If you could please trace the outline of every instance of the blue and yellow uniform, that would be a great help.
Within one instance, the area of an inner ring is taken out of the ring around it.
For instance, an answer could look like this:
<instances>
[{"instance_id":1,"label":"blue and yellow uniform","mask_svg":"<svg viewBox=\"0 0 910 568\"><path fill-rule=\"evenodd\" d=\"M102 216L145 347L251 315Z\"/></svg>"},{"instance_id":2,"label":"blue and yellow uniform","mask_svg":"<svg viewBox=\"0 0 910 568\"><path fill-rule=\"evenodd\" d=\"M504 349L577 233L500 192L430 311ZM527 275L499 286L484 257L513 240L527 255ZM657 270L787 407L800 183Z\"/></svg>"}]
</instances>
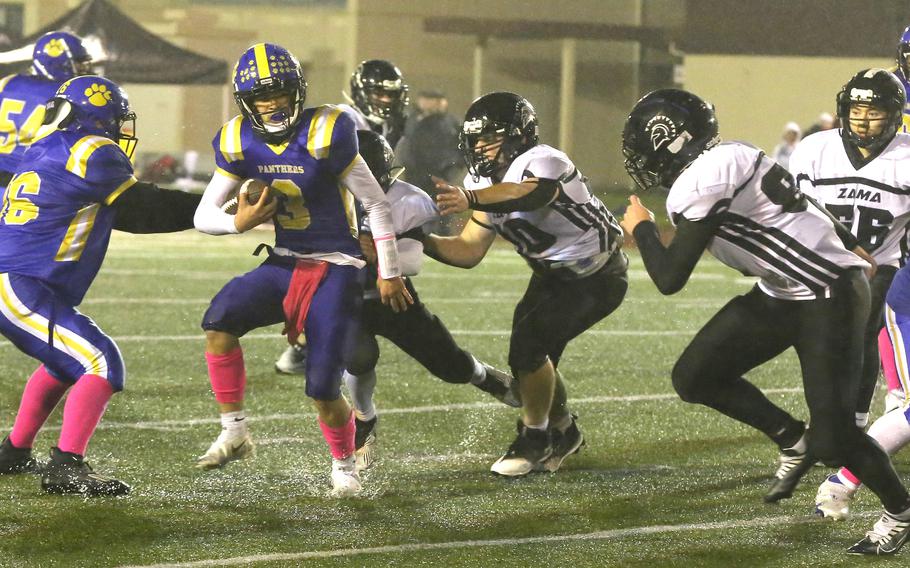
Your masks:
<instances>
[{"instance_id":1,"label":"blue and yellow uniform","mask_svg":"<svg viewBox=\"0 0 910 568\"><path fill-rule=\"evenodd\" d=\"M212 141L219 172L239 180L255 178L265 181L283 194L282 204L275 219L276 245L299 253L338 252L350 255L361 255L356 236L356 222L353 195L337 182L353 164L358 152L354 121L339 107L327 105L304 110L298 127L289 140L281 144L268 144L255 135L248 119L239 115L226 123Z\"/></svg>"},{"instance_id":2,"label":"blue and yellow uniform","mask_svg":"<svg viewBox=\"0 0 910 568\"><path fill-rule=\"evenodd\" d=\"M118 145L109 138L57 130L34 142L25 154L25 159L4 193L0 221L0 331L24 352L44 362L52 375L70 383L85 374L98 375L108 380L118 390L122 388L124 379L123 362L116 344L99 330L92 320L76 310L96 275L105 255L114 221L113 203L124 191L136 183L130 161Z\"/></svg>"},{"instance_id":3,"label":"blue and yellow uniform","mask_svg":"<svg viewBox=\"0 0 910 568\"><path fill-rule=\"evenodd\" d=\"M31 144L44 119L46 102L53 97L60 85L60 81L52 81L34 76L24 75L9 75L0 80L0 171L14 173L27 147Z\"/></svg>"},{"instance_id":4,"label":"blue and yellow uniform","mask_svg":"<svg viewBox=\"0 0 910 568\"><path fill-rule=\"evenodd\" d=\"M247 117L239 116L227 122L213 139L218 173L237 179L257 178L267 182L282 194L283 199L275 219L275 248L298 254L341 253L350 257L360 258L354 197L340 182L357 158L358 148L354 122L339 108L332 105L302 109L300 119L285 143L271 144L255 134ZM310 350L307 366L306 394L314 399L333 400L339 398L344 353L350 350L362 300L363 270L353 264L328 263L325 275L320 281L310 303L304 331ZM289 290L297 261L294 257L272 254L261 266L230 281L213 299L203 318L202 329L226 332L240 338L252 329L287 321L283 301Z\"/></svg>"},{"instance_id":5,"label":"blue and yellow uniform","mask_svg":"<svg viewBox=\"0 0 910 568\"><path fill-rule=\"evenodd\" d=\"M910 81L899 68L895 74L902 83L907 94L907 101L904 108L903 115L903 127L902 131L906 133L910 133Z\"/></svg>"}]
</instances>

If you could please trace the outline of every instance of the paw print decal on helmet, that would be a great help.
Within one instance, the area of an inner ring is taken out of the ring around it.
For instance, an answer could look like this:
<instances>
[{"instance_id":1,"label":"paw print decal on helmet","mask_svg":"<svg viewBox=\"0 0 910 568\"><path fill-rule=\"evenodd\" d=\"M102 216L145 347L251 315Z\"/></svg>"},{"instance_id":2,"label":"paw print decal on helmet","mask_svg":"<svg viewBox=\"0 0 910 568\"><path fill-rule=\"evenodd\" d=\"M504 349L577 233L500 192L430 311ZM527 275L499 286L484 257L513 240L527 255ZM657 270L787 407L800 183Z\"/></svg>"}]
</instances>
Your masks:
<instances>
[{"instance_id":1,"label":"paw print decal on helmet","mask_svg":"<svg viewBox=\"0 0 910 568\"><path fill-rule=\"evenodd\" d=\"M112 100L112 95L106 85L94 83L91 86L85 89L84 93L90 103L95 106L102 107L108 104Z\"/></svg>"}]
</instances>

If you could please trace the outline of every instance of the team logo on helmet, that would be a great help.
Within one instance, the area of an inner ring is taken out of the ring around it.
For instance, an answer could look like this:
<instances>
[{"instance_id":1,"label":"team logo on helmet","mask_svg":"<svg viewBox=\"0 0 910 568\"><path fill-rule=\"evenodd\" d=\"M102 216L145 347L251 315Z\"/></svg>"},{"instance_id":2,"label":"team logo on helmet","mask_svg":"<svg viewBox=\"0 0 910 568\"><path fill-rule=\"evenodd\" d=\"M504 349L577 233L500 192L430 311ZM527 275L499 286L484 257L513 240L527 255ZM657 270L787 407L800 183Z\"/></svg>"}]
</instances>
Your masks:
<instances>
[{"instance_id":1,"label":"team logo on helmet","mask_svg":"<svg viewBox=\"0 0 910 568\"><path fill-rule=\"evenodd\" d=\"M108 104L112 99L112 94L104 84L100 85L94 82L90 87L85 89L84 93L90 103L95 106L102 107Z\"/></svg>"},{"instance_id":2,"label":"team logo on helmet","mask_svg":"<svg viewBox=\"0 0 910 568\"><path fill-rule=\"evenodd\" d=\"M656 150L661 147L664 143L668 143L677 138L677 134L676 127L673 121L664 115L656 115L649 120L645 128L649 133L653 149Z\"/></svg>"},{"instance_id":3,"label":"team logo on helmet","mask_svg":"<svg viewBox=\"0 0 910 568\"><path fill-rule=\"evenodd\" d=\"M873 90L869 89L852 88L850 92L850 98L851 102L866 103L871 103L873 100L875 94Z\"/></svg>"},{"instance_id":4,"label":"team logo on helmet","mask_svg":"<svg viewBox=\"0 0 910 568\"><path fill-rule=\"evenodd\" d=\"M55 58L60 56L65 53L66 47L61 39L52 39L44 48L44 53L51 57Z\"/></svg>"}]
</instances>

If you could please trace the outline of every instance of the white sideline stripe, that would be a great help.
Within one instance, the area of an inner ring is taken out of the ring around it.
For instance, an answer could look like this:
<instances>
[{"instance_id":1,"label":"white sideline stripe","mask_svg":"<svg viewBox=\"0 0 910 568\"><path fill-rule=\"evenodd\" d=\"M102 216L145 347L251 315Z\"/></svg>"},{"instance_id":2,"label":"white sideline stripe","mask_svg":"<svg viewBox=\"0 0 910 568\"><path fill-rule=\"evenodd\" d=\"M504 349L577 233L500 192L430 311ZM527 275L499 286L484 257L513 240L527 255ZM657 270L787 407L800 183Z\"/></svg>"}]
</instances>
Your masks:
<instances>
[{"instance_id":1,"label":"white sideline stripe","mask_svg":"<svg viewBox=\"0 0 910 568\"><path fill-rule=\"evenodd\" d=\"M530 271L506 274L479 274L466 272L450 272L425 272L414 277L419 281L428 279L494 281L498 280L509 281L519 280L528 281L531 275ZM240 275L240 271L236 270L227 271L223 270L181 270L178 275L179 279L202 280L227 280ZM98 278L116 276L161 276L174 277L174 271L151 269L106 268L98 273ZM690 275L689 281L724 281L742 283L754 283L756 279L743 278L735 273L708 273L702 272ZM637 280L651 280L644 270L630 270L628 274L629 278Z\"/></svg>"},{"instance_id":2,"label":"white sideline stripe","mask_svg":"<svg viewBox=\"0 0 910 568\"><path fill-rule=\"evenodd\" d=\"M206 305L212 300L208 298L126 298L108 297L86 299L81 305L116 305L120 304L139 305ZM672 307L677 308L704 307L720 307L724 305L724 301L720 301L716 299L700 298L694 298L687 300L673 302ZM522 296L511 294L509 295L494 295L474 297L470 300L470 304L481 303L494 303L515 304ZM465 298L439 298L420 298L424 304L465 304ZM626 299L625 304L639 304L666 303L665 299L659 298Z\"/></svg>"},{"instance_id":3,"label":"white sideline stripe","mask_svg":"<svg viewBox=\"0 0 910 568\"><path fill-rule=\"evenodd\" d=\"M99 429L145 429L166 431L207 424L220 424L220 417L177 420L128 422L103 421L100 425ZM417 414L458 410L500 409L506 410L511 408L498 402L472 402L397 408L382 408L378 411L384 415ZM569 399L568 403L576 405L655 401L676 401L679 397L674 393L661 393L659 394L648 394L617 396L601 396ZM315 417L314 413L296 413L292 414L276 414L259 416L253 415L248 418L252 423L278 421L311 419ZM802 392L802 388L780 388L762 389L765 394L789 394ZM59 430L60 426L44 428L46 430ZM3 429L8 430L12 426L6 425Z\"/></svg>"},{"instance_id":4,"label":"white sideline stripe","mask_svg":"<svg viewBox=\"0 0 910 568\"><path fill-rule=\"evenodd\" d=\"M645 330L588 330L583 334L588 335L641 337L652 336L692 336L696 331L682 330L661 330L657 331ZM181 341L196 341L203 342L206 336L201 332L193 335L140 335L112 336L115 341L120 343L135 342ZM506 337L511 334L511 330L456 330L449 330L453 335L468 336L497 336ZM249 334L244 336L241 340L275 340L286 337L280 334L274 333L272 334ZM12 343L5 341L0 341L0 347L11 347Z\"/></svg>"},{"instance_id":5,"label":"white sideline stripe","mask_svg":"<svg viewBox=\"0 0 910 568\"><path fill-rule=\"evenodd\" d=\"M550 535L534 537L455 541L432 543L418 543L382 546L357 549L342 549L289 553L278 553L162 564L125 566L120 568L188 568L212 566L232 566L263 562L293 561L405 552L522 545L562 542L620 539L645 535L674 533L692 531L707 531L765 527L787 524L803 524L818 521L816 517L796 516L778 516L752 519L720 522L649 526L562 535Z\"/></svg>"}]
</instances>

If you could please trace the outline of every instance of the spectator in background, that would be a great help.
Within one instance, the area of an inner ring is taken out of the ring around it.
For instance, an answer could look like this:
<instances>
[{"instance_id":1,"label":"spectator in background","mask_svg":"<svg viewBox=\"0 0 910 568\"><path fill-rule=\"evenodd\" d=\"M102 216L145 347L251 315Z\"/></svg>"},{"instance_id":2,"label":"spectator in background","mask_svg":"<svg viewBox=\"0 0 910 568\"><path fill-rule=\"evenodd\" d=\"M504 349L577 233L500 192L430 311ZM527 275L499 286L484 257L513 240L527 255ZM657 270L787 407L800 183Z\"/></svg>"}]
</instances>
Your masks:
<instances>
[{"instance_id":1,"label":"spectator in background","mask_svg":"<svg viewBox=\"0 0 910 568\"><path fill-rule=\"evenodd\" d=\"M405 134L396 151L400 164L405 167L404 177L410 183L419 187L435 199L436 191L431 175L452 183L457 183L465 176L466 169L458 148L458 140L460 121L448 112L448 100L441 91L422 91L417 95L416 108L408 120ZM449 234L449 225L458 220L452 216L440 220L434 231L440 234Z\"/></svg>"},{"instance_id":2,"label":"spectator in background","mask_svg":"<svg viewBox=\"0 0 910 568\"><path fill-rule=\"evenodd\" d=\"M836 127L836 122L834 116L828 112L824 112L819 115L819 117L817 121L805 131L803 138L807 137L814 133L826 130L829 130Z\"/></svg>"},{"instance_id":3,"label":"spectator in background","mask_svg":"<svg viewBox=\"0 0 910 568\"><path fill-rule=\"evenodd\" d=\"M782 136L782 140L774 149L771 157L779 164L786 169L788 169L790 156L792 153L801 137L801 130L798 124L791 121L786 124Z\"/></svg>"}]
</instances>

